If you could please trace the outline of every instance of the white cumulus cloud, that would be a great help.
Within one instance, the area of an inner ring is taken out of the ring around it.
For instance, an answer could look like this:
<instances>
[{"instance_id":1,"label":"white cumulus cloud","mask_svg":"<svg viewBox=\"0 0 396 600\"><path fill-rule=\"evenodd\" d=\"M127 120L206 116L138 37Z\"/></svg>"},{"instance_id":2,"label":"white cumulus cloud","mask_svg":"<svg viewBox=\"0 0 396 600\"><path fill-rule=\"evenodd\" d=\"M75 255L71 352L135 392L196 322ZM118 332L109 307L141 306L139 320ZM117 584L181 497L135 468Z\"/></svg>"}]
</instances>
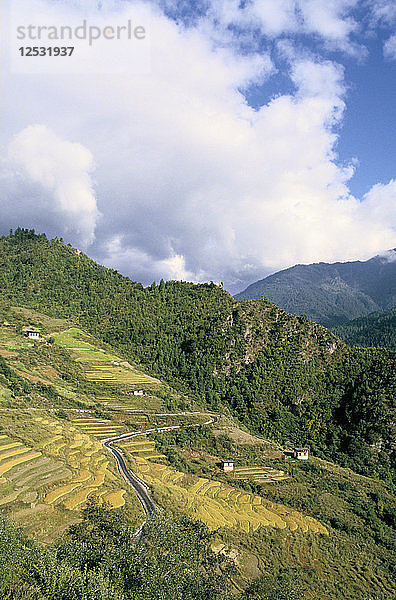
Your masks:
<instances>
[{"instance_id":1,"label":"white cumulus cloud","mask_svg":"<svg viewBox=\"0 0 396 600\"><path fill-rule=\"evenodd\" d=\"M36 200L39 204L36 208L38 212L43 208L53 214L55 219L60 219L60 228L66 232L72 232L83 246L87 246L93 242L96 223L99 215L95 198L91 176L94 166L93 157L90 151L80 144L62 139L44 125L34 125L26 128L15 135L11 141L8 150L9 161L8 166L9 171L14 171L14 175L25 179L24 186L28 185L29 181L35 186L36 192L41 185L43 193L43 202L40 208L40 200ZM25 202L30 202L28 197Z\"/></svg>"}]
</instances>

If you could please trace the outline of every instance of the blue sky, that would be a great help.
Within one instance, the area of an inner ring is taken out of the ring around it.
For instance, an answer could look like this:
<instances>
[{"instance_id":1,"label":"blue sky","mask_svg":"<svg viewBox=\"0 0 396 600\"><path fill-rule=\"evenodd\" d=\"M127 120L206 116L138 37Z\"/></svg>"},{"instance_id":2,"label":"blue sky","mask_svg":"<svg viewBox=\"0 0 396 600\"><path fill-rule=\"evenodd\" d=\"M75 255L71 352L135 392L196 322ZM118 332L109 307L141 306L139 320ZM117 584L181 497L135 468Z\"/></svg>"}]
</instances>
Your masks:
<instances>
[{"instance_id":1,"label":"blue sky","mask_svg":"<svg viewBox=\"0 0 396 600\"><path fill-rule=\"evenodd\" d=\"M384 56L384 46L389 38L395 33L395 19L396 11L390 2L372 2L383 14L389 15L388 19L382 18L374 24L369 2L355 2L350 13L357 21L356 31L351 37L359 47L354 56L335 48L323 48L323 41L309 35L296 34L292 36L296 44L317 56L342 64L345 70L346 92L346 108L337 145L340 161L346 163L355 158L359 166L350 181L351 192L359 197L363 195L374 185L380 181L386 182L395 177L396 147L396 59ZM272 55L278 70L261 85L252 85L246 90L242 90L249 104L254 108L258 108L269 101L273 95L293 93L294 87L287 74L287 65L275 51ZM177 22L182 21L186 27L194 27L207 13L211 2L187 2L182 0L178 2L160 2L166 13ZM265 51L272 50L273 40L261 35L256 29L254 37L256 45ZM242 32L231 23L230 28L236 32L236 38ZM241 51L246 51L246 44L242 43ZM243 2L247 7L250 2Z\"/></svg>"},{"instance_id":2,"label":"blue sky","mask_svg":"<svg viewBox=\"0 0 396 600\"><path fill-rule=\"evenodd\" d=\"M390 0L214 0L195 3L177 0L96 1L4 0L15 11L4 19L9 41L1 77L6 90L1 131L2 159L0 176L0 231L21 225L63 237L99 261L145 283L162 278L221 281L233 292L272 272L297 263L365 259L396 246L396 193L395 170L396 4ZM127 41L77 46L72 60L18 62L19 73L14 64L13 27L22 22L80 23L83 18L96 25L130 19L147 27L147 41L137 49Z\"/></svg>"}]
</instances>

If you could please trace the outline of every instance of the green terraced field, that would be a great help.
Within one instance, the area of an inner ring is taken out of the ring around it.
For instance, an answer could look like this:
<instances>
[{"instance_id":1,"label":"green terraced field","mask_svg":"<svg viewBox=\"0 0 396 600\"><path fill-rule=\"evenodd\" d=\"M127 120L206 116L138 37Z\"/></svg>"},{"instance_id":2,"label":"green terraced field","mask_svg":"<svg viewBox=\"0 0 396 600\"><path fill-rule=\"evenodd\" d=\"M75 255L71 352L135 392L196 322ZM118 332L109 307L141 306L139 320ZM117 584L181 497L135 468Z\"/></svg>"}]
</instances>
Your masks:
<instances>
[{"instance_id":1,"label":"green terraced field","mask_svg":"<svg viewBox=\"0 0 396 600\"><path fill-rule=\"evenodd\" d=\"M151 441L144 435L140 435L118 443L118 446L124 450L131 457L136 459L141 457L147 460L155 460L167 458L162 454L158 453L155 449L155 442Z\"/></svg>"},{"instance_id":2,"label":"green terraced field","mask_svg":"<svg viewBox=\"0 0 396 600\"><path fill-rule=\"evenodd\" d=\"M87 418L83 417L74 419L71 421L73 425L77 427L86 434L99 439L104 439L118 436L128 431L125 426L108 420L92 418Z\"/></svg>"},{"instance_id":3,"label":"green terraced field","mask_svg":"<svg viewBox=\"0 0 396 600\"><path fill-rule=\"evenodd\" d=\"M155 388L161 385L160 381L145 374L138 371L123 359L113 354L107 352L98 346L98 342L76 327L73 327L55 336L56 343L70 350L75 360L81 363L84 369L85 375L88 381L109 383L114 385L129 386L133 388L139 388L150 389Z\"/></svg>"},{"instance_id":4,"label":"green terraced field","mask_svg":"<svg viewBox=\"0 0 396 600\"><path fill-rule=\"evenodd\" d=\"M274 469L270 467L262 466L264 467L243 467L235 468L233 475L236 479L253 479L258 483L268 483L273 482L284 481L290 479L290 476L282 470Z\"/></svg>"}]
</instances>

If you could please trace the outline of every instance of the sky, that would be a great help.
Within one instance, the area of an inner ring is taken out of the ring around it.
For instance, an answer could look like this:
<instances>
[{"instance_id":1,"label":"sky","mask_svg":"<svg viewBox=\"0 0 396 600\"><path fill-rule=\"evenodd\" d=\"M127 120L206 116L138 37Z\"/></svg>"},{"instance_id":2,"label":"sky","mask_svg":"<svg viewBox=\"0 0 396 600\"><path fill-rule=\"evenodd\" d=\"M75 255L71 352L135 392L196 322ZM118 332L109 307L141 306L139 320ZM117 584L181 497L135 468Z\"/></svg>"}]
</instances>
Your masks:
<instances>
[{"instance_id":1,"label":"sky","mask_svg":"<svg viewBox=\"0 0 396 600\"><path fill-rule=\"evenodd\" d=\"M148 0L144 1L88 0L3 0L3 60L1 70L0 234L20 226L63 238L98 261L146 285L161 278L221 282L233 293L275 271L300 263L365 260L396 246L396 97L396 5L393 0L225 0ZM57 44L52 41L17 40L17 26L42 23L53 26L81 24L83 19L95 26L129 22L145 28L145 40L78 41L72 58L32 58L17 56L20 46Z\"/></svg>"}]
</instances>

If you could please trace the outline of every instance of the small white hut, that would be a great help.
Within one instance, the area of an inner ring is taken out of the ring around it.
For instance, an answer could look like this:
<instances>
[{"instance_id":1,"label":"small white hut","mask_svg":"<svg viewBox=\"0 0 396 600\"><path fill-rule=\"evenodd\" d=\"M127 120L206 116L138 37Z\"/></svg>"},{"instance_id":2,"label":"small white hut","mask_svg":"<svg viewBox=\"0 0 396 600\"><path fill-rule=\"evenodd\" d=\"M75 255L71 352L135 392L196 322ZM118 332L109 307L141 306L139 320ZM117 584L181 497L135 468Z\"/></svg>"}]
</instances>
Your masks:
<instances>
[{"instance_id":1,"label":"small white hut","mask_svg":"<svg viewBox=\"0 0 396 600\"><path fill-rule=\"evenodd\" d=\"M29 339L38 340L40 339L40 331L38 330L34 330L32 329L27 331L27 335Z\"/></svg>"},{"instance_id":2,"label":"small white hut","mask_svg":"<svg viewBox=\"0 0 396 600\"><path fill-rule=\"evenodd\" d=\"M300 447L302 448L294 448L293 455L294 458L300 460L307 460L309 457L309 449L305 447Z\"/></svg>"},{"instance_id":3,"label":"small white hut","mask_svg":"<svg viewBox=\"0 0 396 600\"><path fill-rule=\"evenodd\" d=\"M222 470L225 472L229 472L234 470L234 460L230 459L226 459L228 460L222 460L221 465Z\"/></svg>"}]
</instances>

